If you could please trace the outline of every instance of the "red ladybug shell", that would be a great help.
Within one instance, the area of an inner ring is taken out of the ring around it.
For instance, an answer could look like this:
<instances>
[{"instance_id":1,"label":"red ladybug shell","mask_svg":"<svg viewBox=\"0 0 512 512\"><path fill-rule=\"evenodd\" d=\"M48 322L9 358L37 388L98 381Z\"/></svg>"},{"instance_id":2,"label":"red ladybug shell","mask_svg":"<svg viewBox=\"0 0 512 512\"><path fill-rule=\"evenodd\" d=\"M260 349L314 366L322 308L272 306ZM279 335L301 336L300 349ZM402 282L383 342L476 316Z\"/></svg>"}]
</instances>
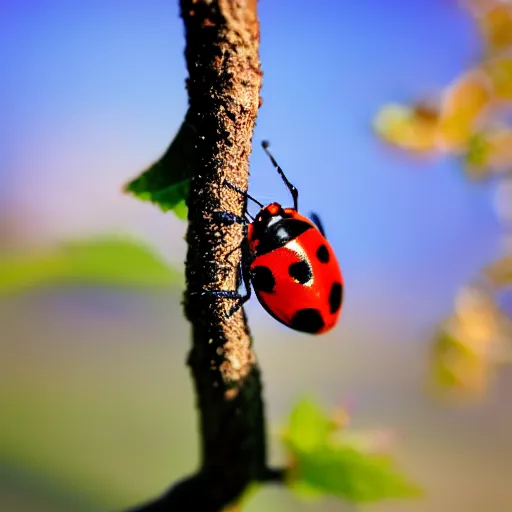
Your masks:
<instances>
[{"instance_id":1,"label":"red ladybug shell","mask_svg":"<svg viewBox=\"0 0 512 512\"><path fill-rule=\"evenodd\" d=\"M259 301L271 316L292 329L313 334L325 333L334 327L339 317L343 298L343 277L336 257L329 243L314 223L291 208L283 208L277 203L273 203L261 209L248 230L248 239L251 256L250 275L253 288Z\"/></svg>"}]
</instances>

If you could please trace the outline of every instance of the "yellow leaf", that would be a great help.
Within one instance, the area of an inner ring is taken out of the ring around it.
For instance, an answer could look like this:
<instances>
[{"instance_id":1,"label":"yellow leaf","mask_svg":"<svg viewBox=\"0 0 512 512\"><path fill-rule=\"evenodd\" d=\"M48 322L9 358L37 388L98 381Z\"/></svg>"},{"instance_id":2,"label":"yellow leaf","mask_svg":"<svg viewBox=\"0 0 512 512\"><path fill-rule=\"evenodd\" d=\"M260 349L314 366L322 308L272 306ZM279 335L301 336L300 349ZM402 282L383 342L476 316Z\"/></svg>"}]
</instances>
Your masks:
<instances>
[{"instance_id":1,"label":"yellow leaf","mask_svg":"<svg viewBox=\"0 0 512 512\"><path fill-rule=\"evenodd\" d=\"M512 100L512 56L507 55L490 59L483 64L483 66L491 82L495 99L505 101L507 102Z\"/></svg>"},{"instance_id":2,"label":"yellow leaf","mask_svg":"<svg viewBox=\"0 0 512 512\"><path fill-rule=\"evenodd\" d=\"M488 177L492 174L503 173L509 172L512 168L512 128L506 126L501 127L489 128L485 131L475 132L469 139L467 143L464 158L465 169L470 176L476 178Z\"/></svg>"},{"instance_id":3,"label":"yellow leaf","mask_svg":"<svg viewBox=\"0 0 512 512\"><path fill-rule=\"evenodd\" d=\"M441 143L448 151L460 151L464 149L475 129L477 122L491 99L491 84L483 70L475 69L458 78L445 89L442 100L439 125L439 132Z\"/></svg>"},{"instance_id":4,"label":"yellow leaf","mask_svg":"<svg viewBox=\"0 0 512 512\"><path fill-rule=\"evenodd\" d=\"M483 272L485 276L492 286L500 288L501 287L509 287L512 283L512 255L508 255L494 262L486 267Z\"/></svg>"},{"instance_id":5,"label":"yellow leaf","mask_svg":"<svg viewBox=\"0 0 512 512\"><path fill-rule=\"evenodd\" d=\"M475 286L465 286L459 292L455 301L455 315L450 324L450 331L457 339L461 341L468 350L483 357L487 357L491 345L497 336L499 327L498 322L499 312L489 291L483 289Z\"/></svg>"},{"instance_id":6,"label":"yellow leaf","mask_svg":"<svg viewBox=\"0 0 512 512\"><path fill-rule=\"evenodd\" d=\"M492 174L489 165L489 155L491 148L485 133L476 132L468 139L463 159L464 169L469 176L474 179L481 179L489 177Z\"/></svg>"},{"instance_id":7,"label":"yellow leaf","mask_svg":"<svg viewBox=\"0 0 512 512\"><path fill-rule=\"evenodd\" d=\"M469 174L489 175L491 173L504 173L509 172L512 168L512 128L508 127L498 127L474 134L469 140L466 149L465 162Z\"/></svg>"},{"instance_id":8,"label":"yellow leaf","mask_svg":"<svg viewBox=\"0 0 512 512\"><path fill-rule=\"evenodd\" d=\"M492 50L502 49L512 45L512 6L502 4L494 7L482 14L479 20L480 30L487 46Z\"/></svg>"},{"instance_id":9,"label":"yellow leaf","mask_svg":"<svg viewBox=\"0 0 512 512\"><path fill-rule=\"evenodd\" d=\"M409 108L402 105L392 104L380 110L375 119L373 126L376 133L386 142L405 150L420 153L432 152L437 150L437 133L438 115L435 109L421 104Z\"/></svg>"},{"instance_id":10,"label":"yellow leaf","mask_svg":"<svg viewBox=\"0 0 512 512\"><path fill-rule=\"evenodd\" d=\"M512 168L512 129L508 128L503 129L497 130L489 135L488 142L490 146L489 159L489 164L494 171L510 171Z\"/></svg>"},{"instance_id":11,"label":"yellow leaf","mask_svg":"<svg viewBox=\"0 0 512 512\"><path fill-rule=\"evenodd\" d=\"M431 376L434 389L444 395L459 398L481 399L486 393L489 387L494 368L489 359L484 354L475 352L469 349L462 331L454 333L452 328L457 326L457 320L453 318L440 328L435 338L432 350L431 367Z\"/></svg>"}]
</instances>

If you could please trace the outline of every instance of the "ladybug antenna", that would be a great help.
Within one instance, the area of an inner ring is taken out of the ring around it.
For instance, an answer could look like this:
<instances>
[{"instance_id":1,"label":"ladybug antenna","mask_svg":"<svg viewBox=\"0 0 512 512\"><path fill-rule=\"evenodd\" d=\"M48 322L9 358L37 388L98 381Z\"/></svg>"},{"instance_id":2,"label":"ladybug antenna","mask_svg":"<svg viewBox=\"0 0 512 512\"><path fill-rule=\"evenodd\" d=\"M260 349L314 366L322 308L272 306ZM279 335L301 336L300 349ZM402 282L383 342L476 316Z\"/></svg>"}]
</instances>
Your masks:
<instances>
[{"instance_id":1,"label":"ladybug antenna","mask_svg":"<svg viewBox=\"0 0 512 512\"><path fill-rule=\"evenodd\" d=\"M252 201L262 208L265 206L259 201L254 198L246 192L237 187L228 181L224 179L224 183L231 188L246 198Z\"/></svg>"},{"instance_id":2,"label":"ladybug antenna","mask_svg":"<svg viewBox=\"0 0 512 512\"><path fill-rule=\"evenodd\" d=\"M268 149L269 145L270 145L268 141L264 140L261 144L263 149L269 157L272 163L277 170L283 181L290 192L293 198L294 204L294 208L297 212L298 208L298 191L296 187L288 180L280 166L277 163L273 156Z\"/></svg>"}]
</instances>

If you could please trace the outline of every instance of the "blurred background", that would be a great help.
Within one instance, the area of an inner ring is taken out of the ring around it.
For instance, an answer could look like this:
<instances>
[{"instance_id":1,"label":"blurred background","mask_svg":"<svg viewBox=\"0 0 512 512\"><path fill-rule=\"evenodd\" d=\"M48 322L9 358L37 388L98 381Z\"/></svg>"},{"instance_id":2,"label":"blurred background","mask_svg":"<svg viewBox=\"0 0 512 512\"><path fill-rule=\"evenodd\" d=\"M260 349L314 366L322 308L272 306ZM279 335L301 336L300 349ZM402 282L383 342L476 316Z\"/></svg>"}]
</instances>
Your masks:
<instances>
[{"instance_id":1,"label":"blurred background","mask_svg":"<svg viewBox=\"0 0 512 512\"><path fill-rule=\"evenodd\" d=\"M0 511L108 511L139 503L161 492L174 480L194 470L198 461L195 403L185 360L189 346L189 329L180 309L186 223L122 193L122 187L163 153L186 113L184 34L177 1L91 0L6 0L0 6L0 452ZM342 320L334 331L317 339L288 330L269 317L254 299L247 308L264 377L272 458L279 461L279 429L298 397L313 393L328 407L349 407L354 428L391 428L397 437L393 448L402 469L426 490L424 499L368 506L369 511L479 512L512 510L511 374L502 367L490 385L478 385L478 400L449 402L430 392L429 378L433 341L440 322L451 314L458 291L492 261L503 255L503 228L492 205L497 182L478 183L467 178L455 157L420 157L392 150L371 130L377 111L390 102L411 103L441 90L480 58L482 38L468 9L451 0L325 1L303 2L260 2L263 99L254 140L270 139L274 155L299 190L302 211L318 211L345 273L346 291ZM257 143L251 158L251 193L264 202L290 200L284 187ZM246 510L341 510L339 502L302 503L285 490L267 487L255 496Z\"/></svg>"}]
</instances>

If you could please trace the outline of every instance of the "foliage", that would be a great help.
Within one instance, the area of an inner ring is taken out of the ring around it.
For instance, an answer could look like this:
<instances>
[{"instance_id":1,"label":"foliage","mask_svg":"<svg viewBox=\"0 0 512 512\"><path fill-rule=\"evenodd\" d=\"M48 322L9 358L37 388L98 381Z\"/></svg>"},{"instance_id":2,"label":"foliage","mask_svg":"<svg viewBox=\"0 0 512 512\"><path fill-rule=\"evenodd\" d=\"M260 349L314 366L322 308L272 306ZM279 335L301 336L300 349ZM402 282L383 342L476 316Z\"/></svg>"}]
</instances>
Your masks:
<instances>
[{"instance_id":1,"label":"foliage","mask_svg":"<svg viewBox=\"0 0 512 512\"><path fill-rule=\"evenodd\" d=\"M193 128L188 122L184 121L175 137L162 157L139 176L126 185L125 191L144 201L149 201L166 211L172 210L181 219L187 219L187 202L189 188L189 184L192 173L189 155L191 148L190 140Z\"/></svg>"},{"instance_id":2,"label":"foliage","mask_svg":"<svg viewBox=\"0 0 512 512\"><path fill-rule=\"evenodd\" d=\"M448 396L473 399L483 397L490 384L494 379L496 367L509 362L509 341L512 337L512 322L497 304L491 287L483 282L475 282L461 289L456 298L454 311L439 327L434 339L432 359L433 382L439 391L452 391Z\"/></svg>"},{"instance_id":3,"label":"foliage","mask_svg":"<svg viewBox=\"0 0 512 512\"><path fill-rule=\"evenodd\" d=\"M331 495L352 503L374 502L382 499L415 497L419 495L419 490L396 470L390 457L378 446L379 433L354 434L343 430L349 417L341 410L336 416L329 416L314 400L304 399L293 408L283 439L290 461L287 483L291 489L302 495L317 497L324 495Z\"/></svg>"},{"instance_id":4,"label":"foliage","mask_svg":"<svg viewBox=\"0 0 512 512\"><path fill-rule=\"evenodd\" d=\"M94 239L72 241L51 248L25 253L8 253L0 254L0 295L31 287L60 282L76 281L89 283L130 286L169 286L181 280L177 272L170 268L156 255L143 245L135 241L118 238L103 237Z\"/></svg>"},{"instance_id":5,"label":"foliage","mask_svg":"<svg viewBox=\"0 0 512 512\"><path fill-rule=\"evenodd\" d=\"M419 101L411 106L392 103L385 106L377 113L374 122L374 131L386 143L415 155L428 156L447 156L457 158L465 175L470 179L482 181L498 180L495 202L496 212L502 224L506 253L503 257L483 268L473 283L460 291L455 302L455 312L439 325L432 347L432 375L436 388L478 398L484 395L496 367L511 361L506 352L512 344L512 332L509 318L500 306L499 295L511 286L512 258L510 254L510 230L512 226L512 119L510 115L512 103L512 5L498 0L467 0L461 3L473 19L477 30L482 39L482 53L477 63L452 81L439 95L439 99L434 102ZM469 305L473 299L477 306Z\"/></svg>"}]
</instances>

